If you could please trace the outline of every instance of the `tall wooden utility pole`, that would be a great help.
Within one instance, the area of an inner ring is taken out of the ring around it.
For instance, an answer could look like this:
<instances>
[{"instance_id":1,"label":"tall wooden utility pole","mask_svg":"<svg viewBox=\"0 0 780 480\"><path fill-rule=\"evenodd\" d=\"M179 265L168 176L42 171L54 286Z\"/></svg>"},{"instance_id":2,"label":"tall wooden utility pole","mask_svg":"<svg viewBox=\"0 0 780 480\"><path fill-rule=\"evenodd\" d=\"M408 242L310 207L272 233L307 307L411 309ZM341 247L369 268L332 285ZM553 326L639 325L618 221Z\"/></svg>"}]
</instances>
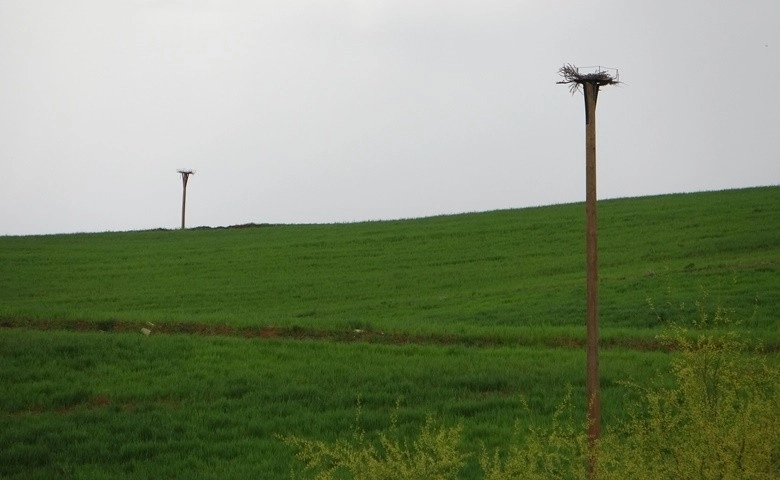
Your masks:
<instances>
[{"instance_id":1,"label":"tall wooden utility pole","mask_svg":"<svg viewBox=\"0 0 780 480\"><path fill-rule=\"evenodd\" d=\"M189 176L195 173L194 171L190 170L178 170L178 173L181 174L183 185L182 207L181 218L181 229L185 229L185 222L186 200L186 190Z\"/></svg>"},{"instance_id":2,"label":"tall wooden utility pole","mask_svg":"<svg viewBox=\"0 0 780 480\"><path fill-rule=\"evenodd\" d=\"M595 478L598 454L597 449L597 442L600 437L601 421L601 409L599 379L598 337L598 284L597 211L596 168L596 105L600 86L619 83L616 69L614 76L600 67L596 67L592 73L580 73L579 69L571 65L566 65L558 71L564 80L557 83L569 84L573 94L582 86L585 101L586 139L586 315L586 389L588 432L588 478Z\"/></svg>"}]
</instances>

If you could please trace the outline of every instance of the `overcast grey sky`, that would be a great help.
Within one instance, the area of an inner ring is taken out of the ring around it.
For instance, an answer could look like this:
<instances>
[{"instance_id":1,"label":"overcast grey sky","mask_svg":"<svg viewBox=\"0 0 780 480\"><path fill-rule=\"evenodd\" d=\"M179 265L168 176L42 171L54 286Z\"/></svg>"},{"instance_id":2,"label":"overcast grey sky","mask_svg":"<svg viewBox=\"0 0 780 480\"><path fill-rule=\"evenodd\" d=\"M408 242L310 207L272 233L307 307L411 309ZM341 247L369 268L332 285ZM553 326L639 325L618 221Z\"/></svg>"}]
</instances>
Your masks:
<instances>
[{"instance_id":1,"label":"overcast grey sky","mask_svg":"<svg viewBox=\"0 0 780 480\"><path fill-rule=\"evenodd\" d=\"M601 89L598 108L598 156L599 198L606 198L780 184L780 3L776 0L533 1L513 0L121 0L0 0L0 235L179 227L182 183L177 168L197 170L188 185L187 226L253 223L322 223L414 217L584 201L584 115L581 94L571 96L556 74L562 64L616 66L625 85Z\"/></svg>"}]
</instances>

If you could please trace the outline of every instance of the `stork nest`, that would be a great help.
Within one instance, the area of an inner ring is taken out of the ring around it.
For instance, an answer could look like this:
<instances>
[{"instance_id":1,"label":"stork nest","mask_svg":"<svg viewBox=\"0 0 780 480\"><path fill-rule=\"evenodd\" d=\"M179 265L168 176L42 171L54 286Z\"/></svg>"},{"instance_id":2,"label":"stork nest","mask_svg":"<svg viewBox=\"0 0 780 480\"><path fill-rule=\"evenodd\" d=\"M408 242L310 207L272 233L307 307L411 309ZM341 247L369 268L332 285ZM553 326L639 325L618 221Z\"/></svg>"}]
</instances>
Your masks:
<instances>
[{"instance_id":1,"label":"stork nest","mask_svg":"<svg viewBox=\"0 0 780 480\"><path fill-rule=\"evenodd\" d=\"M600 86L618 84L620 82L608 72L603 70L598 70L594 72L584 74L579 72L578 68L570 64L567 64L559 69L558 73L564 79L556 83L561 84L568 84L572 94L578 91L581 84L590 83Z\"/></svg>"}]
</instances>

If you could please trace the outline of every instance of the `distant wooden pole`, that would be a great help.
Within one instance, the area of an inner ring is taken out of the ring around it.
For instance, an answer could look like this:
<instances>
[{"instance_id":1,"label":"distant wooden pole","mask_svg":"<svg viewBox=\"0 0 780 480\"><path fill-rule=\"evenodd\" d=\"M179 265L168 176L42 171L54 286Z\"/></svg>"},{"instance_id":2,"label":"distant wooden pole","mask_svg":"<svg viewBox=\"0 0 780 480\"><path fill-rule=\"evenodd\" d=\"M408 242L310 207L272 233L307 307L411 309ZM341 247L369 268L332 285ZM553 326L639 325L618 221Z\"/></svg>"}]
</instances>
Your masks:
<instances>
[{"instance_id":1,"label":"distant wooden pole","mask_svg":"<svg viewBox=\"0 0 780 480\"><path fill-rule=\"evenodd\" d=\"M182 206L181 217L181 229L185 229L185 223L186 201L186 190L189 176L195 173L191 170L179 170L178 173L180 173L182 178L183 186Z\"/></svg>"},{"instance_id":2,"label":"distant wooden pole","mask_svg":"<svg viewBox=\"0 0 780 480\"><path fill-rule=\"evenodd\" d=\"M586 254L587 258L586 303L586 386L588 433L587 433L589 448L588 475L594 479L596 472L597 442L600 437L601 415L598 346L599 337L598 330L598 259L597 236L597 199L596 176L596 108L599 86L596 82L587 82L583 83L586 113Z\"/></svg>"}]
</instances>

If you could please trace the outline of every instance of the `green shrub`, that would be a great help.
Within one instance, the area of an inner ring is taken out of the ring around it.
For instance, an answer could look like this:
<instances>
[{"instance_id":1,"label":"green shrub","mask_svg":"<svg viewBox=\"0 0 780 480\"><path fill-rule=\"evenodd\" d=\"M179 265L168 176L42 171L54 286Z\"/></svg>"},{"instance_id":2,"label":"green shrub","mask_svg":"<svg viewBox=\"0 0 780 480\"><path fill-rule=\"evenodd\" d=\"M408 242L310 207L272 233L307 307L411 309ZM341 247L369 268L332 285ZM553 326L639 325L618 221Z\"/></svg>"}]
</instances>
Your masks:
<instances>
[{"instance_id":1,"label":"green shrub","mask_svg":"<svg viewBox=\"0 0 780 480\"><path fill-rule=\"evenodd\" d=\"M284 436L281 440L297 449L296 458L304 464L304 474L309 475L316 480L347 479L362 480L417 480L421 479L444 480L455 478L465 463L466 456L459 450L461 426L449 427L438 424L434 418L429 416L415 439L411 443L402 439L397 427L397 417L393 415L389 432L381 432L372 440L359 425L360 407L358 403L358 419L351 440L339 440L332 444L304 439L294 436Z\"/></svg>"},{"instance_id":2,"label":"green shrub","mask_svg":"<svg viewBox=\"0 0 780 480\"><path fill-rule=\"evenodd\" d=\"M654 387L633 386L641 399L626 422L604 434L598 445L597 478L601 480L754 479L780 479L780 402L777 393L780 376L775 358L771 363L759 347L753 349L733 331L723 309L717 309L714 315L701 315L693 324L695 332L673 325L664 340L677 352L671 367L674 384L665 387L660 379ZM588 457L585 427L572 419L570 401L566 398L549 429L532 429L510 446L504 457L497 451L491 456L483 452L480 461L487 480L587 478L585 465Z\"/></svg>"},{"instance_id":3,"label":"green shrub","mask_svg":"<svg viewBox=\"0 0 780 480\"><path fill-rule=\"evenodd\" d=\"M526 431L517 426L515 430L513 441L504 452L495 451L491 454L483 450L479 458L479 462L485 474L485 480L509 480L519 479L538 480L567 478L574 479L586 479L585 468L587 459L586 422L579 422L574 418L571 400L571 389L554 413L552 423L549 427L531 427Z\"/></svg>"},{"instance_id":4,"label":"green shrub","mask_svg":"<svg viewBox=\"0 0 780 480\"><path fill-rule=\"evenodd\" d=\"M776 361L770 365L766 356L759 351L753 350L733 332L700 333L694 340L686 329L674 327L669 341L680 351L672 366L675 383L670 387L640 388L643 400L627 423L603 439L601 447L601 479L637 479L780 479L780 402L777 395L779 374ZM695 327L709 326L710 320L703 316ZM718 310L712 321L723 323L722 310Z\"/></svg>"}]
</instances>

